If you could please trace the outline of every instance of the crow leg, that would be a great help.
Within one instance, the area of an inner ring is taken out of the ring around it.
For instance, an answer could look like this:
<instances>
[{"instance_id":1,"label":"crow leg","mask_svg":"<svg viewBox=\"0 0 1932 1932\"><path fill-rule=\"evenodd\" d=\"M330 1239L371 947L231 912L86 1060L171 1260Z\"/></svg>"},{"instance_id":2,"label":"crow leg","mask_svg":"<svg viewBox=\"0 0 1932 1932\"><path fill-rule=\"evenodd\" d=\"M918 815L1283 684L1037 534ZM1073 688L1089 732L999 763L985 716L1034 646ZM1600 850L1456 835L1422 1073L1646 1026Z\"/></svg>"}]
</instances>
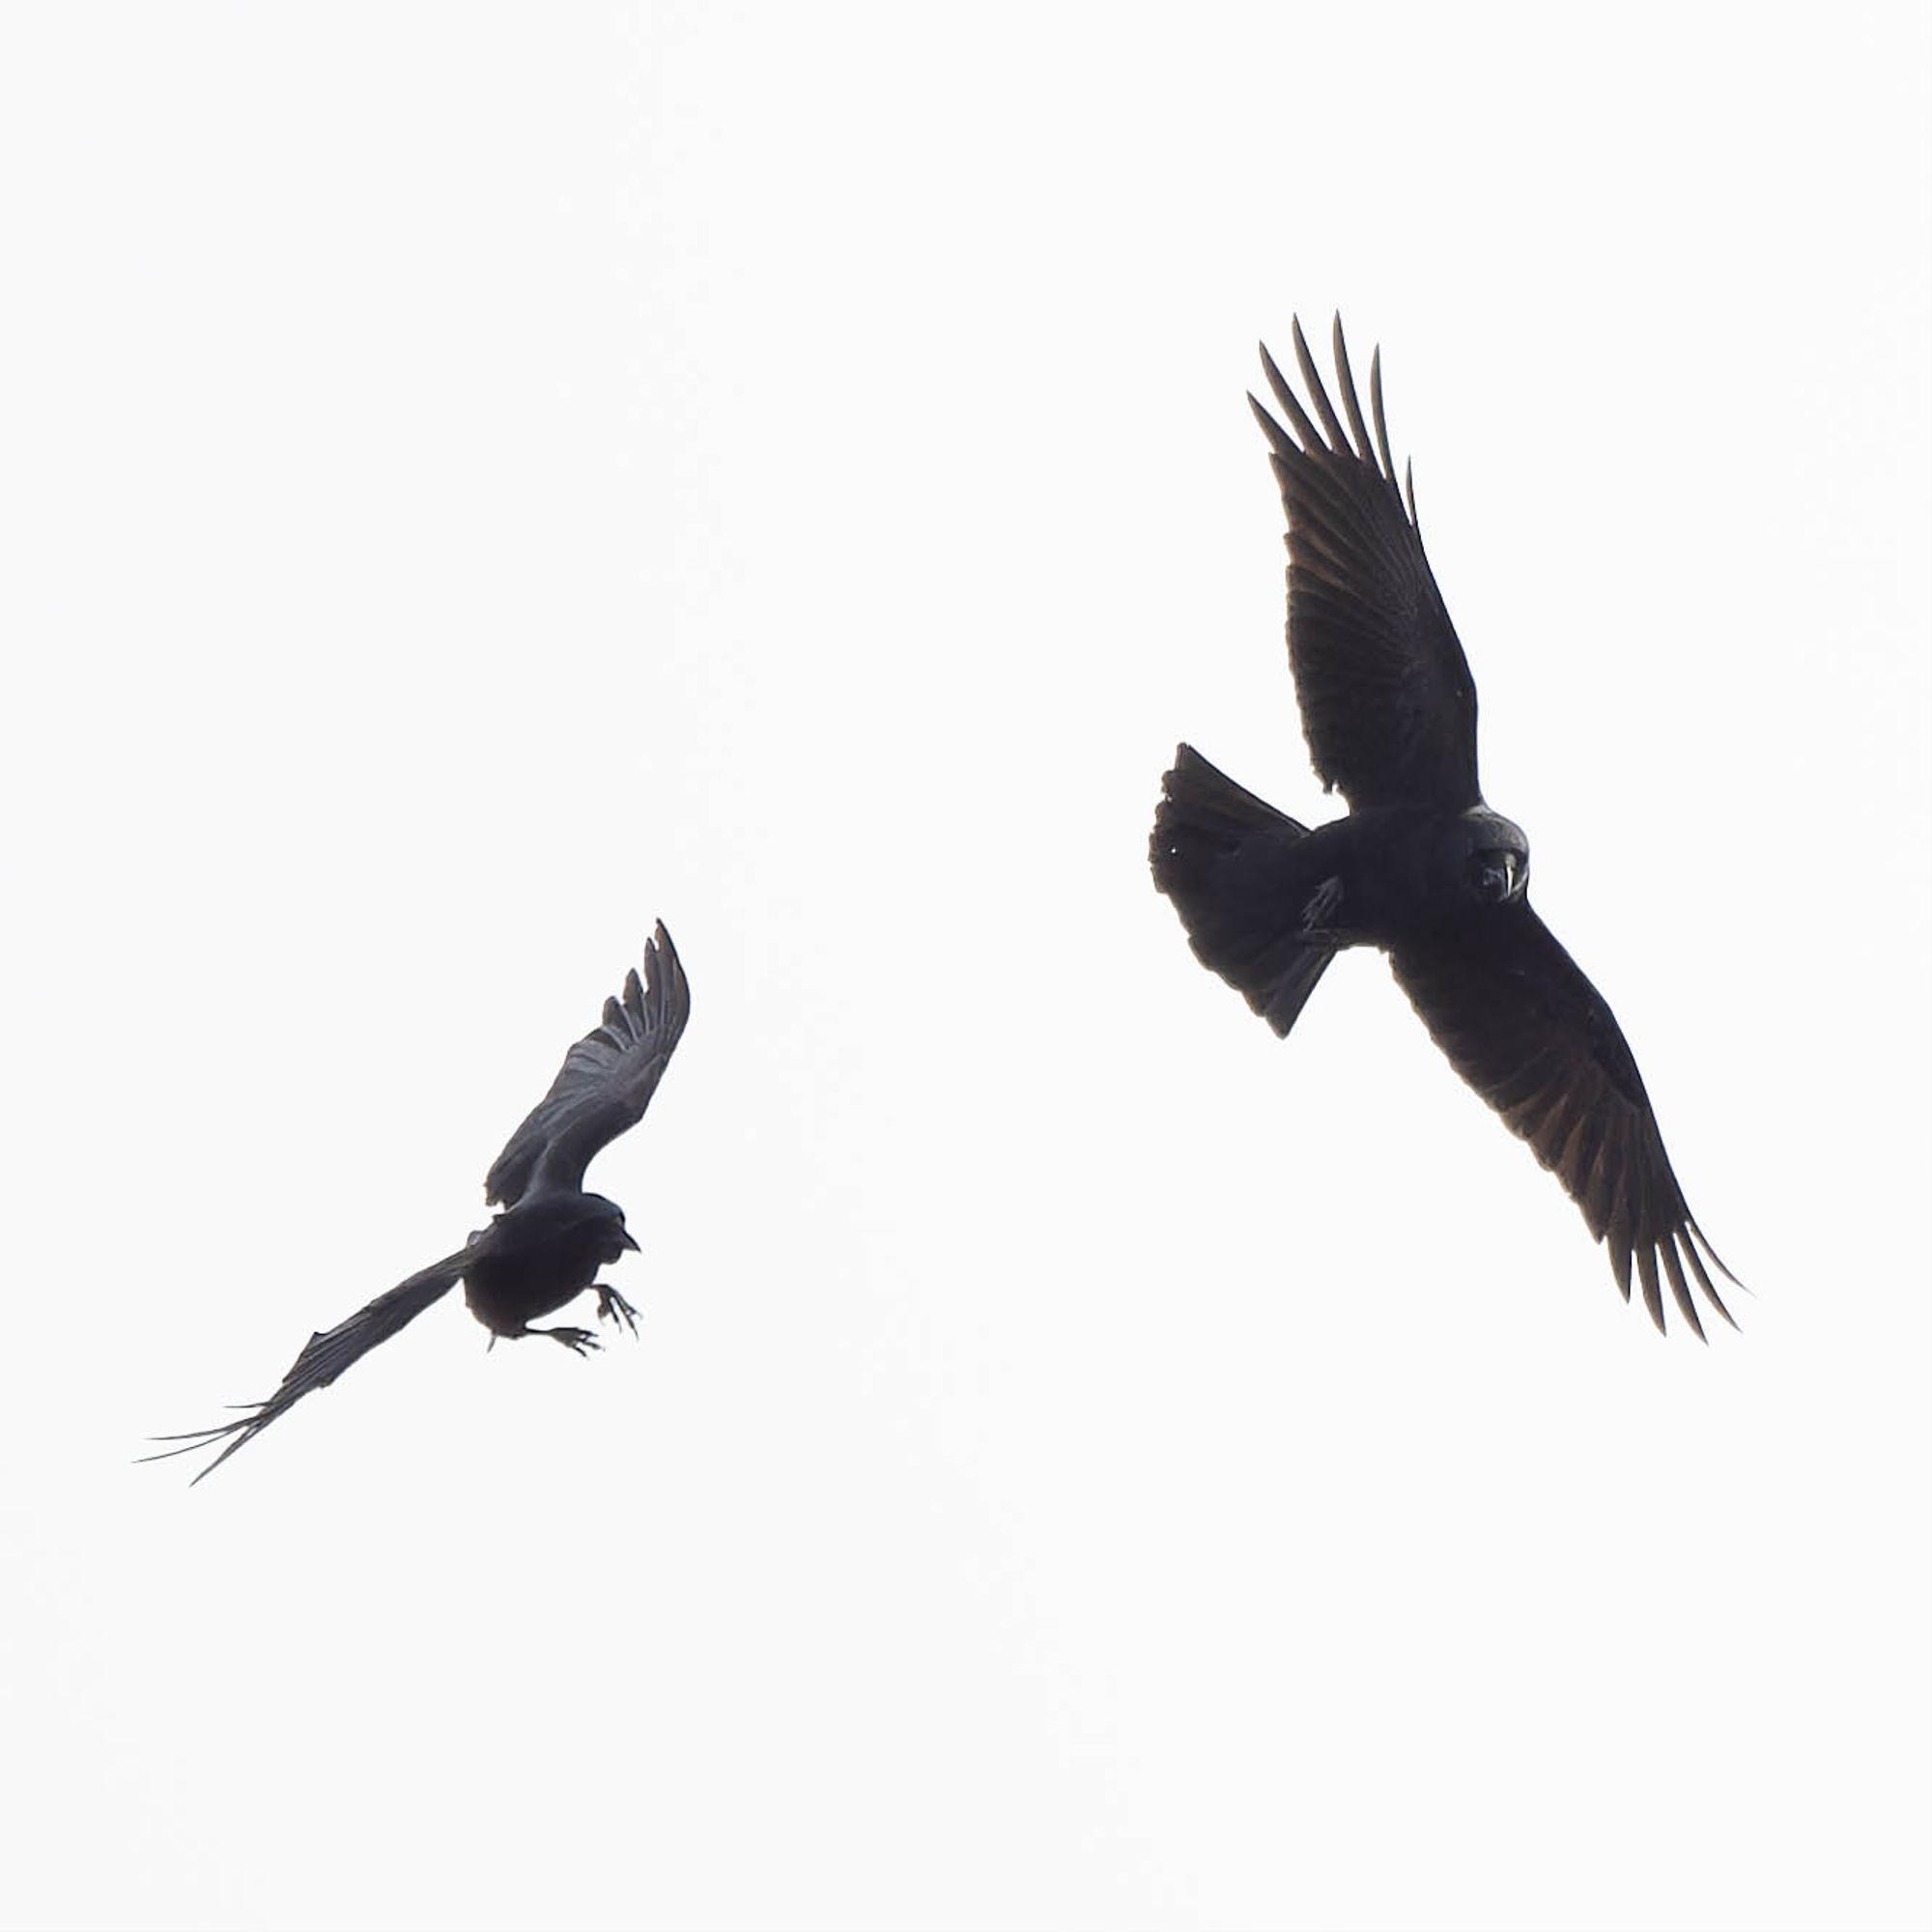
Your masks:
<instances>
[{"instance_id":1,"label":"crow leg","mask_svg":"<svg viewBox=\"0 0 1932 1932\"><path fill-rule=\"evenodd\" d=\"M579 1355L601 1349L602 1344L593 1332L575 1326L557 1326L546 1329L526 1326L522 1333L531 1336L546 1336L558 1342Z\"/></svg>"},{"instance_id":2,"label":"crow leg","mask_svg":"<svg viewBox=\"0 0 1932 1932\"><path fill-rule=\"evenodd\" d=\"M621 1320L635 1338L638 1333L638 1310L612 1287L604 1283L593 1283L592 1288L598 1298L598 1319L614 1321Z\"/></svg>"}]
</instances>

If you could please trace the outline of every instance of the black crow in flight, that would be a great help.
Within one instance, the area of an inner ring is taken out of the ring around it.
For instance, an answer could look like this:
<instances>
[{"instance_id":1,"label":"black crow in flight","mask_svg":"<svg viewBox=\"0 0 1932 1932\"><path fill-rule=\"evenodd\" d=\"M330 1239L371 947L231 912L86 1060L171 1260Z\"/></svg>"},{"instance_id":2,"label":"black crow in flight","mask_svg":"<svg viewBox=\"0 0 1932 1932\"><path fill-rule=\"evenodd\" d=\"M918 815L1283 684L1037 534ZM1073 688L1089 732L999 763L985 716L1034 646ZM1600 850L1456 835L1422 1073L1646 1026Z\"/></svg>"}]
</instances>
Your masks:
<instances>
[{"instance_id":1,"label":"black crow in flight","mask_svg":"<svg viewBox=\"0 0 1932 1932\"><path fill-rule=\"evenodd\" d=\"M329 1331L314 1333L273 1396L237 1422L162 1440L182 1443L161 1456L189 1453L232 1437L196 1482L312 1391L327 1386L367 1351L395 1334L461 1280L469 1308L495 1338L545 1335L579 1353L601 1346L594 1332L575 1326L530 1327L531 1319L554 1313L587 1289L597 1294L599 1319L622 1320L636 1334L636 1310L614 1289L594 1279L600 1267L638 1248L615 1203L582 1187L586 1167L599 1151L642 1118L688 1020L690 988L672 943L661 922L643 952L643 981L633 968L620 998L607 999L601 1024L571 1048L548 1094L516 1130L486 1177L486 1203L505 1208L460 1250L407 1279Z\"/></svg>"},{"instance_id":2,"label":"black crow in flight","mask_svg":"<svg viewBox=\"0 0 1932 1932\"><path fill-rule=\"evenodd\" d=\"M1174 901L1196 955L1286 1037L1338 949L1365 944L1385 950L1398 981L1455 1069L1557 1176L1606 1250L1627 1301L1634 1261L1652 1321L1665 1326L1659 1265L1686 1321L1703 1336L1690 1278L1730 1322L1704 1259L1735 1284L1689 1213L1634 1058L1607 1005L1529 906L1529 846L1520 828L1486 806L1478 785L1475 685L1420 541L1410 474L1398 492L1383 410L1378 350L1370 374L1373 449L1337 317L1332 343L1346 428L1324 389L1296 320L1293 346L1319 429L1264 347L1261 360L1285 423L1248 397L1268 442L1288 520L1288 646L1309 751L1323 786L1344 793L1349 815L1310 830L1241 788L1183 743L1165 780L1149 850L1156 887Z\"/></svg>"}]
</instances>

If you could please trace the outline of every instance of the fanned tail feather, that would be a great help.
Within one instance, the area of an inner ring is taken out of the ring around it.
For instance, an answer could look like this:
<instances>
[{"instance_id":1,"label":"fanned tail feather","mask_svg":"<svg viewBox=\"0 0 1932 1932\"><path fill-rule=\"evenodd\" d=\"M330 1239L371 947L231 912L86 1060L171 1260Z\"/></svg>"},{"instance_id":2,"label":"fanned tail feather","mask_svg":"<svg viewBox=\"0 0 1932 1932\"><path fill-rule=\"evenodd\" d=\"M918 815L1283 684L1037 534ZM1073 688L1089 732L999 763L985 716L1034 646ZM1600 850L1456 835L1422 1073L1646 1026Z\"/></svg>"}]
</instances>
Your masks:
<instances>
[{"instance_id":1,"label":"fanned tail feather","mask_svg":"<svg viewBox=\"0 0 1932 1932\"><path fill-rule=\"evenodd\" d=\"M1236 989L1280 1036L1287 1036L1337 949L1311 936L1321 926L1320 881L1313 891L1293 853L1309 830L1242 788L1183 743L1166 776L1149 848L1156 887L1175 903L1193 951L1202 963Z\"/></svg>"}]
</instances>

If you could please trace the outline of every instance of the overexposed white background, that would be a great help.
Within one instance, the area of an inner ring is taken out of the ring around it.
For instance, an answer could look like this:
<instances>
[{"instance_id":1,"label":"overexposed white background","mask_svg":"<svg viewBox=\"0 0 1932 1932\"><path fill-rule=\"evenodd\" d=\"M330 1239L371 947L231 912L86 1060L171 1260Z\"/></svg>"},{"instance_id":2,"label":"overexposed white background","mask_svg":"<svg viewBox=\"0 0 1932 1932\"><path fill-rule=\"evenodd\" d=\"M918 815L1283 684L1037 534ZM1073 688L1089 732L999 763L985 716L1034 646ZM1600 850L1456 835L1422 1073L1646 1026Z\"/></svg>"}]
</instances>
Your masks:
<instances>
[{"instance_id":1,"label":"overexposed white background","mask_svg":"<svg viewBox=\"0 0 1932 1932\"><path fill-rule=\"evenodd\" d=\"M1889 1927L1932 1913L1932 1420L1928 1420L1929 33L1923 9L1538 11L666 6L21 7L0 28L5 526L8 1338L1 1359L0 1919L59 1927ZM1376 340L1432 558L1481 686L1485 789L1533 838L1539 909L1617 1008L1700 1224L1755 1293L1707 1349L1622 1305L1575 1208L1449 1070L1373 955L1340 962L1285 1045L1194 962L1144 863L1157 781L1179 737L1293 813L1320 817L1282 648L1281 510L1242 393L1298 308L1319 342L1339 304L1363 376ZM586 1363L546 1345L495 1350L453 1296L191 1492L192 1462L130 1467L144 1438L270 1392L303 1342L479 1225L481 1174L663 916L693 978L693 1023L646 1122L591 1169L644 1244L616 1273L645 1326Z\"/></svg>"}]
</instances>

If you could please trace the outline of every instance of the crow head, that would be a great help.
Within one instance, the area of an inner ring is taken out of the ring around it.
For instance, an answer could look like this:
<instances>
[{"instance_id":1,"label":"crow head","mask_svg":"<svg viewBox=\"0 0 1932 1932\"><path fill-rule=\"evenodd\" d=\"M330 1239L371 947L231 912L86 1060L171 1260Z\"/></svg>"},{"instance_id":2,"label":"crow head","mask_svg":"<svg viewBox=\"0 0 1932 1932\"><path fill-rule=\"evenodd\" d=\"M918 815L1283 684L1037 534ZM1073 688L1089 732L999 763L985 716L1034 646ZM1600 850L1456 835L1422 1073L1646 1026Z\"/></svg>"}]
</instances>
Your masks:
<instances>
[{"instance_id":1,"label":"crow head","mask_svg":"<svg viewBox=\"0 0 1932 1932\"><path fill-rule=\"evenodd\" d=\"M639 1252L639 1245L628 1232L622 1208L606 1197L587 1191L579 1197L585 1231L596 1252L599 1264L614 1264L626 1251Z\"/></svg>"},{"instance_id":2,"label":"crow head","mask_svg":"<svg viewBox=\"0 0 1932 1932\"><path fill-rule=\"evenodd\" d=\"M1463 896L1482 905L1500 905L1521 897L1529 877L1529 847L1520 827L1482 806L1461 814L1452 842L1451 860Z\"/></svg>"}]
</instances>

